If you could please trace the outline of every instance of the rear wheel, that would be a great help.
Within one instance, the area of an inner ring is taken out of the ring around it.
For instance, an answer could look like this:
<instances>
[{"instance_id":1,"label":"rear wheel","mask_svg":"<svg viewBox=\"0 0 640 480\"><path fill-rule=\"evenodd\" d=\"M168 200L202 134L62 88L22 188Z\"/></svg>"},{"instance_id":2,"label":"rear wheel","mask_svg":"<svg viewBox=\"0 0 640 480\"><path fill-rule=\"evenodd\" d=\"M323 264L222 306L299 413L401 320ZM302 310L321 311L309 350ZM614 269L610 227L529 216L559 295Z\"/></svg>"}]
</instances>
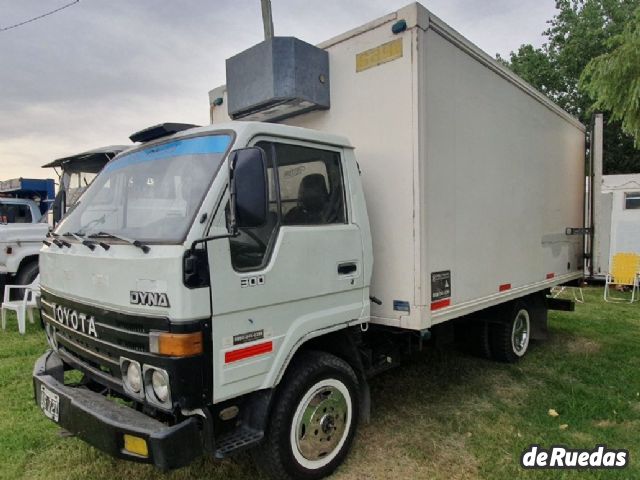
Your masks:
<instances>
[{"instance_id":1,"label":"rear wheel","mask_svg":"<svg viewBox=\"0 0 640 480\"><path fill-rule=\"evenodd\" d=\"M491 325L490 330L491 352L494 358L499 361L510 363L514 363L524 356L528 350L531 332L531 317L528 308L525 303L521 301L517 301L505 310L504 321L497 323Z\"/></svg>"},{"instance_id":2,"label":"rear wheel","mask_svg":"<svg viewBox=\"0 0 640 480\"><path fill-rule=\"evenodd\" d=\"M275 478L284 479L319 479L332 473L345 458L352 442L359 416L359 392L357 378L352 368L344 361L332 355L320 352L305 352L300 355L282 383L272 411L264 442L258 452L259 465Z\"/></svg>"}]
</instances>

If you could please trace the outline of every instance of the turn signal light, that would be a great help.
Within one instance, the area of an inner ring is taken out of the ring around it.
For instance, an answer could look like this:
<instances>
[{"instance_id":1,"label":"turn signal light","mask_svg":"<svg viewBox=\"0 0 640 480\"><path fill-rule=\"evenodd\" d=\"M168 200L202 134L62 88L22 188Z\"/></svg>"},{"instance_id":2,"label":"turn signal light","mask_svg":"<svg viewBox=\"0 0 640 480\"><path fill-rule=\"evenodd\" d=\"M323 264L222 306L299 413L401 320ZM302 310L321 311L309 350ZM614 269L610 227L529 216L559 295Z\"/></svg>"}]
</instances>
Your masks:
<instances>
[{"instance_id":1,"label":"turn signal light","mask_svg":"<svg viewBox=\"0 0 640 480\"><path fill-rule=\"evenodd\" d=\"M149 338L150 352L168 356L183 357L197 355L203 353L203 337L202 332L187 333L185 334L160 332L151 332Z\"/></svg>"},{"instance_id":2,"label":"turn signal light","mask_svg":"<svg viewBox=\"0 0 640 480\"><path fill-rule=\"evenodd\" d=\"M148 448L146 440L142 438L127 434L124 434L124 447L125 453L129 453L143 457L148 458Z\"/></svg>"}]
</instances>

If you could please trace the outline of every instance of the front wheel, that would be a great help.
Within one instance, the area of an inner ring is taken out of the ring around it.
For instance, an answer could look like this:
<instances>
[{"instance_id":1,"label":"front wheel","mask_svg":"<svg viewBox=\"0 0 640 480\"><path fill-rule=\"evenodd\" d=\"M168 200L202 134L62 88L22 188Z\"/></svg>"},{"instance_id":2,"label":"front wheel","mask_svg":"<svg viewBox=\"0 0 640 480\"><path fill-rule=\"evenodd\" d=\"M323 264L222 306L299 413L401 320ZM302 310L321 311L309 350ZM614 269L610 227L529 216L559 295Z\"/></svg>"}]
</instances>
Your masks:
<instances>
[{"instance_id":1,"label":"front wheel","mask_svg":"<svg viewBox=\"0 0 640 480\"><path fill-rule=\"evenodd\" d=\"M332 355L321 352L303 352L283 380L278 392L268 426L265 440L258 452L258 463L276 479L299 479L316 480L331 474L345 458L352 442L359 416L359 391L357 378L352 368L344 361Z\"/></svg>"}]
</instances>

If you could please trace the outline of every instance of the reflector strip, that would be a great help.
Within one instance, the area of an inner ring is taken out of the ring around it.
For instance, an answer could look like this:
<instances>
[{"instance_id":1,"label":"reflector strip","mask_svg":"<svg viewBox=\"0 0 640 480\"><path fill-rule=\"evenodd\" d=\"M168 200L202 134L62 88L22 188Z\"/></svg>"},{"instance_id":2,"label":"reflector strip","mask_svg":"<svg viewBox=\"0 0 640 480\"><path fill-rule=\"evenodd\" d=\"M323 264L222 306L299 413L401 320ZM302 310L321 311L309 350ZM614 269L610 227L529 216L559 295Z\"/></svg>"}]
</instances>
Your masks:
<instances>
[{"instance_id":1,"label":"reflector strip","mask_svg":"<svg viewBox=\"0 0 640 480\"><path fill-rule=\"evenodd\" d=\"M262 343L226 352L225 353L225 363L230 363L252 357L272 352L273 348L273 341Z\"/></svg>"},{"instance_id":2,"label":"reflector strip","mask_svg":"<svg viewBox=\"0 0 640 480\"><path fill-rule=\"evenodd\" d=\"M451 299L446 299L435 302L431 302L431 311L436 310L447 307L451 305Z\"/></svg>"},{"instance_id":3,"label":"reflector strip","mask_svg":"<svg viewBox=\"0 0 640 480\"><path fill-rule=\"evenodd\" d=\"M499 286L499 291L502 292L506 291L511 289L512 287L510 283L506 283L508 284L503 284Z\"/></svg>"},{"instance_id":4,"label":"reflector strip","mask_svg":"<svg viewBox=\"0 0 640 480\"><path fill-rule=\"evenodd\" d=\"M553 279L555 277L555 273L549 273L546 275L546 279Z\"/></svg>"}]
</instances>

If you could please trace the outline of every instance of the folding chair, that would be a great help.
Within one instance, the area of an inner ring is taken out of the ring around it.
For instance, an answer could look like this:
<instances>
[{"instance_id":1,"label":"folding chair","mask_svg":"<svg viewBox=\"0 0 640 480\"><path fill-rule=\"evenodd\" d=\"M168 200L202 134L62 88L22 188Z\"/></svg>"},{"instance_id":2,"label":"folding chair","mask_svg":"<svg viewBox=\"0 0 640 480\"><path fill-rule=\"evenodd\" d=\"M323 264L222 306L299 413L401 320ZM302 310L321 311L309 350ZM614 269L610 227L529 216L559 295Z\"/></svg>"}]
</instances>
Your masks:
<instances>
[{"instance_id":1,"label":"folding chair","mask_svg":"<svg viewBox=\"0 0 640 480\"><path fill-rule=\"evenodd\" d=\"M619 297L612 297L609 292L610 285L613 285L631 288L632 292L630 303L635 302L640 283L640 255L635 253L618 253L613 256L611 264L611 272L607 274L604 295L604 300L608 302L626 302L626 299Z\"/></svg>"},{"instance_id":2,"label":"folding chair","mask_svg":"<svg viewBox=\"0 0 640 480\"><path fill-rule=\"evenodd\" d=\"M18 327L19 333L24 335L26 331L26 315L28 315L30 323L34 323L33 315L33 311L38 308L37 300L40 295L39 274L31 285L5 285L4 298L1 309L1 319L2 329L5 330L6 326L6 315L8 310L15 311L18 319ZM11 290L15 289L24 289L23 298L19 300L11 300Z\"/></svg>"}]
</instances>

